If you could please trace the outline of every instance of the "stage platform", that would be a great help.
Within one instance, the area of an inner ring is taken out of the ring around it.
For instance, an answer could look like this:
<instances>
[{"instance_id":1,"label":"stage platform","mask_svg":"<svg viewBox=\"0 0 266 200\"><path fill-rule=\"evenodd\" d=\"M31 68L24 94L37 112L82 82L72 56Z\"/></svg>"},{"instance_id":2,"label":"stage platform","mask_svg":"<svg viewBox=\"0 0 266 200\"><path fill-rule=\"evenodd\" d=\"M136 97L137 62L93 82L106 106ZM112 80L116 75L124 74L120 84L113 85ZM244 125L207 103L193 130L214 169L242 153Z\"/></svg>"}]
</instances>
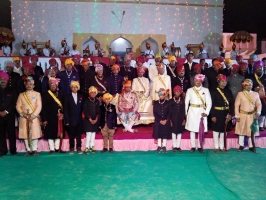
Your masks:
<instances>
[{"instance_id":1,"label":"stage platform","mask_svg":"<svg viewBox=\"0 0 266 200\"><path fill-rule=\"evenodd\" d=\"M152 133L153 129L152 125L146 126L140 125L135 127L139 131L135 133L128 133L130 132L123 133L121 125L118 127L115 133L114 138L114 151L144 151L155 150L157 147L156 141L152 137ZM239 148L238 141L238 136L234 134L234 129L228 133L227 142L227 149L234 148ZM190 135L188 131L186 131L182 134L181 149L184 150L188 150L191 148L190 141ZM204 149L212 149L214 148L212 131L210 129L205 135L205 140ZM260 136L257 136L255 141L256 143L256 147L262 148L266 148L266 131L264 132L260 132ZM95 148L97 150L102 150L103 146L103 138L100 132L96 133ZM49 151L49 148L47 140L39 139L38 147L38 151ZM69 150L69 142L67 132L62 144L62 150L67 151ZM17 140L17 148L18 152L24 152L25 148L24 141L22 140ZM172 149L172 140L167 140L167 149L170 150ZM82 151L85 147L85 133L82 136Z\"/></svg>"}]
</instances>

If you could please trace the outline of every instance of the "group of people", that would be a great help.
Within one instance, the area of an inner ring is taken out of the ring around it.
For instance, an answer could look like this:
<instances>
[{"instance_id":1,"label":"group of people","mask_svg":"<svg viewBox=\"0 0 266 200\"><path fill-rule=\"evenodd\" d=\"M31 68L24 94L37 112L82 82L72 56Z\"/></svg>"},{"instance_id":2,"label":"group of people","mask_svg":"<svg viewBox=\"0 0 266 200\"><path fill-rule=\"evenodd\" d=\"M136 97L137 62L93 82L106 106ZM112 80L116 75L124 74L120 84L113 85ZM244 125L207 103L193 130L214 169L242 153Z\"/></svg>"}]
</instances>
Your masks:
<instances>
[{"instance_id":1,"label":"group of people","mask_svg":"<svg viewBox=\"0 0 266 200\"><path fill-rule=\"evenodd\" d=\"M250 127L254 119L258 118L260 130L264 130L266 112L265 93L264 89L265 85L264 63L254 55L250 61L249 65L242 60L241 56L237 56L237 64L232 65L232 60L217 58L212 60L212 67L204 68L205 60L201 59L199 64L193 61L194 53L187 53L187 63L179 63L175 56L168 56L169 64L165 66L160 55L155 55L155 64L148 67L142 66L145 60L142 56L137 58L136 68L131 66L132 56L126 55L123 63L120 63L116 56L111 56L109 65L102 63L100 58L94 59L92 67L87 57L81 60L78 54L66 59L63 68L58 69L54 58L50 59L48 69L44 71L38 64L38 59L36 55L31 56L31 62L20 66L20 58L16 57L6 64L6 70L0 72L1 87L0 92L1 103L0 108L0 155L6 155L8 151L6 141L6 131L9 139L10 154L17 156L15 126L18 126L20 140L24 139L27 152L25 156L37 155L38 139L43 135L48 141L51 155L56 151L61 151L62 137L66 129L69 136L69 153L74 153L76 138L76 149L79 154L92 152L96 152L94 146L95 134L100 129L104 139L103 153L107 151L113 152L113 137L117 124L117 117L123 125L123 132L138 132L132 127L140 118L144 107L149 108L154 116L154 125L153 136L156 140L158 145L157 152L166 152L166 145L167 139L172 139L174 152L181 152L181 134L185 129L190 131L191 152L199 151L203 152L202 134L207 131L209 122L213 130L214 146L215 152L226 151L225 140L225 129L235 115L236 123L235 133L239 135L239 152L244 150L244 136L249 136L249 150L255 152L253 137ZM84 131L86 135L86 150L81 150L81 135ZM200 137L196 146L196 132Z\"/></svg>"}]
</instances>

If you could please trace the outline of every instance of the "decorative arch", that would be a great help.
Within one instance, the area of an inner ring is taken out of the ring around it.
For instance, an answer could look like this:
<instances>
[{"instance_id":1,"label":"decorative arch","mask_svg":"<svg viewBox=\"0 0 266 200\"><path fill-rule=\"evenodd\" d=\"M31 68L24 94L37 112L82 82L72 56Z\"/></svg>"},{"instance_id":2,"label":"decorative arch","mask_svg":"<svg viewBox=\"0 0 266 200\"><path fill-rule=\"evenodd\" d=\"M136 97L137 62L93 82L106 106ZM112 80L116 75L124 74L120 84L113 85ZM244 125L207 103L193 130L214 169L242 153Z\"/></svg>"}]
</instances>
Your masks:
<instances>
[{"instance_id":1,"label":"decorative arch","mask_svg":"<svg viewBox=\"0 0 266 200\"><path fill-rule=\"evenodd\" d=\"M133 46L131 42L125 38L124 38L121 36L111 42L109 47L109 51L110 55L112 55L116 54L120 56L123 61L124 56L128 53L132 51Z\"/></svg>"},{"instance_id":2,"label":"decorative arch","mask_svg":"<svg viewBox=\"0 0 266 200\"><path fill-rule=\"evenodd\" d=\"M157 41L150 37L148 38L143 41L142 40L141 47L141 52L142 52L144 53L146 49L146 42L149 42L152 50L154 51L155 55L159 53L159 47Z\"/></svg>"},{"instance_id":3,"label":"decorative arch","mask_svg":"<svg viewBox=\"0 0 266 200\"><path fill-rule=\"evenodd\" d=\"M84 50L88 45L91 51L95 50L95 46L94 46L97 41L99 44L101 43L92 36L89 37L83 41L82 46L82 50Z\"/></svg>"}]
</instances>

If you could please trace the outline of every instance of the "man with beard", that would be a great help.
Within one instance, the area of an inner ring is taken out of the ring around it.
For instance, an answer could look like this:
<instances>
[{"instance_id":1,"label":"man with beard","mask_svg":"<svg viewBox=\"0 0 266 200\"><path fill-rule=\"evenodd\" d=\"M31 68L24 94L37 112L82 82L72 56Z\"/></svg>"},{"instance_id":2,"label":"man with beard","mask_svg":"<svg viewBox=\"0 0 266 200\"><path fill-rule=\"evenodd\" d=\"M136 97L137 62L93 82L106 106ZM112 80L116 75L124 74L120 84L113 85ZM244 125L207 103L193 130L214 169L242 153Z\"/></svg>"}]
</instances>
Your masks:
<instances>
[{"instance_id":1,"label":"man with beard","mask_svg":"<svg viewBox=\"0 0 266 200\"><path fill-rule=\"evenodd\" d=\"M20 93L20 94L17 101L16 107L17 111L20 115L19 130L19 138L24 140L26 148L26 152L25 156L30 156L31 152L34 156L38 156L37 148L38 146L38 138L40 138L42 134L41 131L40 120L39 115L41 111L42 107L42 102L40 93L33 90L34 86L34 79L30 76L28 76L24 78L24 82L26 90L25 92Z\"/></svg>"},{"instance_id":2,"label":"man with beard","mask_svg":"<svg viewBox=\"0 0 266 200\"><path fill-rule=\"evenodd\" d=\"M146 58L153 59L154 58L154 54L153 50L152 50L149 42L146 42L146 48L145 53L144 53Z\"/></svg>"},{"instance_id":3,"label":"man with beard","mask_svg":"<svg viewBox=\"0 0 266 200\"><path fill-rule=\"evenodd\" d=\"M162 49L161 54L162 58L168 58L169 54L170 56L169 47L168 49L167 45L165 41L162 45Z\"/></svg>"},{"instance_id":4,"label":"man with beard","mask_svg":"<svg viewBox=\"0 0 266 200\"><path fill-rule=\"evenodd\" d=\"M0 108L0 157L6 155L8 151L7 147L6 138L6 133L8 134L10 153L13 155L17 155L16 149L16 145L15 122L15 111L16 101L18 96L16 88L9 87L8 84L9 79L9 75L3 71L0 71L0 81L1 85L0 90L0 97L1 101Z\"/></svg>"},{"instance_id":5,"label":"man with beard","mask_svg":"<svg viewBox=\"0 0 266 200\"><path fill-rule=\"evenodd\" d=\"M178 66L176 72L177 70L177 76L171 83L172 85L172 89L177 85L181 87L183 92L182 95L183 99L184 98L188 88L190 88L190 83L189 79L185 76L185 69L183 65L179 65L181 66ZM173 93L173 90L172 91Z\"/></svg>"},{"instance_id":6,"label":"man with beard","mask_svg":"<svg viewBox=\"0 0 266 200\"><path fill-rule=\"evenodd\" d=\"M6 71L8 74L9 78L8 82L8 86L14 88L16 90L18 90L19 85L20 75L17 73L13 72L14 67L14 63L11 61L9 61L6 65Z\"/></svg>"},{"instance_id":7,"label":"man with beard","mask_svg":"<svg viewBox=\"0 0 266 200\"><path fill-rule=\"evenodd\" d=\"M20 62L21 61L20 57L13 57L12 60L14 64L13 72L14 70L14 72L19 74L21 77L23 74L22 68Z\"/></svg>"},{"instance_id":8,"label":"man with beard","mask_svg":"<svg viewBox=\"0 0 266 200\"><path fill-rule=\"evenodd\" d=\"M220 74L217 78L218 86L217 88L211 91L212 107L210 114L211 115L212 125L213 134L214 146L214 153L218 153L220 149L221 151L225 152L226 150L224 146L224 136L225 124L229 122L231 119L234 112L234 99L232 93L229 89L225 88L227 83L227 79L225 75ZM227 132L228 130L228 125L227 127Z\"/></svg>"},{"instance_id":9,"label":"man with beard","mask_svg":"<svg viewBox=\"0 0 266 200\"><path fill-rule=\"evenodd\" d=\"M254 72L255 73L251 75L250 78L253 82L253 87L252 89L259 94L261 101L262 107L260 116L258 117L259 129L260 131L264 131L264 125L266 113L266 98L265 94L266 78L266 74L263 73L263 70L264 66L263 62L258 60L259 61L255 61L253 66Z\"/></svg>"},{"instance_id":10,"label":"man with beard","mask_svg":"<svg viewBox=\"0 0 266 200\"><path fill-rule=\"evenodd\" d=\"M40 79L44 74L43 69L39 66L37 64L38 60L38 56L34 55L32 56L31 57L31 62L33 69L35 77L36 76Z\"/></svg>"},{"instance_id":11,"label":"man with beard","mask_svg":"<svg viewBox=\"0 0 266 200\"><path fill-rule=\"evenodd\" d=\"M239 74L239 65L235 64L233 64L232 67L232 74L228 76L227 81L227 86L232 92L234 100L235 99L238 93L238 92L242 91L242 85L241 85L245 78L245 77Z\"/></svg>"},{"instance_id":12,"label":"man with beard","mask_svg":"<svg viewBox=\"0 0 266 200\"><path fill-rule=\"evenodd\" d=\"M177 73L176 68L178 64L178 63L175 56L169 56L168 58L169 64L168 64L166 69L167 71L167 75L169 75L171 79L171 82L173 82L173 80L177 77ZM175 85L172 84L172 89Z\"/></svg>"}]
</instances>

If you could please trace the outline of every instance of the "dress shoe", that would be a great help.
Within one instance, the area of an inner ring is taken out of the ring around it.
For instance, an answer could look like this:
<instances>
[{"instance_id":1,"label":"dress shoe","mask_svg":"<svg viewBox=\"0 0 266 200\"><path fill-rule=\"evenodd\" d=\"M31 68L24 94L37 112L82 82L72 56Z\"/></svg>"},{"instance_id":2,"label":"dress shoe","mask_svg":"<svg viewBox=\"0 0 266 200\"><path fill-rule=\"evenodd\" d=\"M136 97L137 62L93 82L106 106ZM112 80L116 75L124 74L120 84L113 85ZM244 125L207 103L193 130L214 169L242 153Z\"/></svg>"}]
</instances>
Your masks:
<instances>
[{"instance_id":1,"label":"dress shoe","mask_svg":"<svg viewBox=\"0 0 266 200\"><path fill-rule=\"evenodd\" d=\"M173 148L172 150L173 152L177 152L177 148Z\"/></svg>"},{"instance_id":2,"label":"dress shoe","mask_svg":"<svg viewBox=\"0 0 266 200\"><path fill-rule=\"evenodd\" d=\"M257 153L256 149L252 147L253 148L249 148L249 152L250 151L254 153L257 154Z\"/></svg>"},{"instance_id":3,"label":"dress shoe","mask_svg":"<svg viewBox=\"0 0 266 200\"><path fill-rule=\"evenodd\" d=\"M203 153L203 149L202 148L198 148L198 151L201 153Z\"/></svg>"},{"instance_id":4,"label":"dress shoe","mask_svg":"<svg viewBox=\"0 0 266 200\"><path fill-rule=\"evenodd\" d=\"M55 153L59 153L59 150L57 149L55 149Z\"/></svg>"},{"instance_id":5,"label":"dress shoe","mask_svg":"<svg viewBox=\"0 0 266 200\"><path fill-rule=\"evenodd\" d=\"M109 148L109 152L112 153L113 153L113 148Z\"/></svg>"},{"instance_id":6,"label":"dress shoe","mask_svg":"<svg viewBox=\"0 0 266 200\"><path fill-rule=\"evenodd\" d=\"M35 151L31 154L34 156L38 156L38 152L36 151Z\"/></svg>"},{"instance_id":7,"label":"dress shoe","mask_svg":"<svg viewBox=\"0 0 266 200\"><path fill-rule=\"evenodd\" d=\"M94 147L94 146L90 148L90 150L92 153L96 153L96 151Z\"/></svg>"},{"instance_id":8,"label":"dress shoe","mask_svg":"<svg viewBox=\"0 0 266 200\"><path fill-rule=\"evenodd\" d=\"M32 154L28 151L27 151L24 156L27 157L31 155Z\"/></svg>"},{"instance_id":9,"label":"dress shoe","mask_svg":"<svg viewBox=\"0 0 266 200\"><path fill-rule=\"evenodd\" d=\"M177 151L181 153L182 151L182 149L180 148L176 148Z\"/></svg>"},{"instance_id":10,"label":"dress shoe","mask_svg":"<svg viewBox=\"0 0 266 200\"><path fill-rule=\"evenodd\" d=\"M12 156L18 156L18 153L16 151L15 153L11 153Z\"/></svg>"},{"instance_id":11,"label":"dress shoe","mask_svg":"<svg viewBox=\"0 0 266 200\"><path fill-rule=\"evenodd\" d=\"M70 149L69 154L74 154L74 149Z\"/></svg>"},{"instance_id":12,"label":"dress shoe","mask_svg":"<svg viewBox=\"0 0 266 200\"><path fill-rule=\"evenodd\" d=\"M216 153L219 153L219 149L214 149L215 154Z\"/></svg>"},{"instance_id":13,"label":"dress shoe","mask_svg":"<svg viewBox=\"0 0 266 200\"><path fill-rule=\"evenodd\" d=\"M89 152L89 148L86 147L84 151L84 153L86 156Z\"/></svg>"},{"instance_id":14,"label":"dress shoe","mask_svg":"<svg viewBox=\"0 0 266 200\"><path fill-rule=\"evenodd\" d=\"M157 153L161 153L160 152L162 148L160 147L158 147L156 151Z\"/></svg>"},{"instance_id":15,"label":"dress shoe","mask_svg":"<svg viewBox=\"0 0 266 200\"><path fill-rule=\"evenodd\" d=\"M162 147L162 149L163 153L167 153L166 147Z\"/></svg>"},{"instance_id":16,"label":"dress shoe","mask_svg":"<svg viewBox=\"0 0 266 200\"><path fill-rule=\"evenodd\" d=\"M223 149L221 149L219 150L225 153L227 153L227 151L224 147Z\"/></svg>"},{"instance_id":17,"label":"dress shoe","mask_svg":"<svg viewBox=\"0 0 266 200\"><path fill-rule=\"evenodd\" d=\"M195 148L191 148L190 152L193 153L194 153L196 149Z\"/></svg>"},{"instance_id":18,"label":"dress shoe","mask_svg":"<svg viewBox=\"0 0 266 200\"><path fill-rule=\"evenodd\" d=\"M49 153L50 155L54 154L55 151L52 151L52 149Z\"/></svg>"},{"instance_id":19,"label":"dress shoe","mask_svg":"<svg viewBox=\"0 0 266 200\"><path fill-rule=\"evenodd\" d=\"M77 152L78 154L82 154L83 153L81 149L82 148L77 148Z\"/></svg>"},{"instance_id":20,"label":"dress shoe","mask_svg":"<svg viewBox=\"0 0 266 200\"><path fill-rule=\"evenodd\" d=\"M102 148L104 149L100 152L103 153L104 153L108 151L107 148Z\"/></svg>"},{"instance_id":21,"label":"dress shoe","mask_svg":"<svg viewBox=\"0 0 266 200\"><path fill-rule=\"evenodd\" d=\"M240 146L238 150L238 152L242 152L244 150L244 146Z\"/></svg>"},{"instance_id":22,"label":"dress shoe","mask_svg":"<svg viewBox=\"0 0 266 200\"><path fill-rule=\"evenodd\" d=\"M259 131L264 131L266 130L262 127L259 127Z\"/></svg>"}]
</instances>

